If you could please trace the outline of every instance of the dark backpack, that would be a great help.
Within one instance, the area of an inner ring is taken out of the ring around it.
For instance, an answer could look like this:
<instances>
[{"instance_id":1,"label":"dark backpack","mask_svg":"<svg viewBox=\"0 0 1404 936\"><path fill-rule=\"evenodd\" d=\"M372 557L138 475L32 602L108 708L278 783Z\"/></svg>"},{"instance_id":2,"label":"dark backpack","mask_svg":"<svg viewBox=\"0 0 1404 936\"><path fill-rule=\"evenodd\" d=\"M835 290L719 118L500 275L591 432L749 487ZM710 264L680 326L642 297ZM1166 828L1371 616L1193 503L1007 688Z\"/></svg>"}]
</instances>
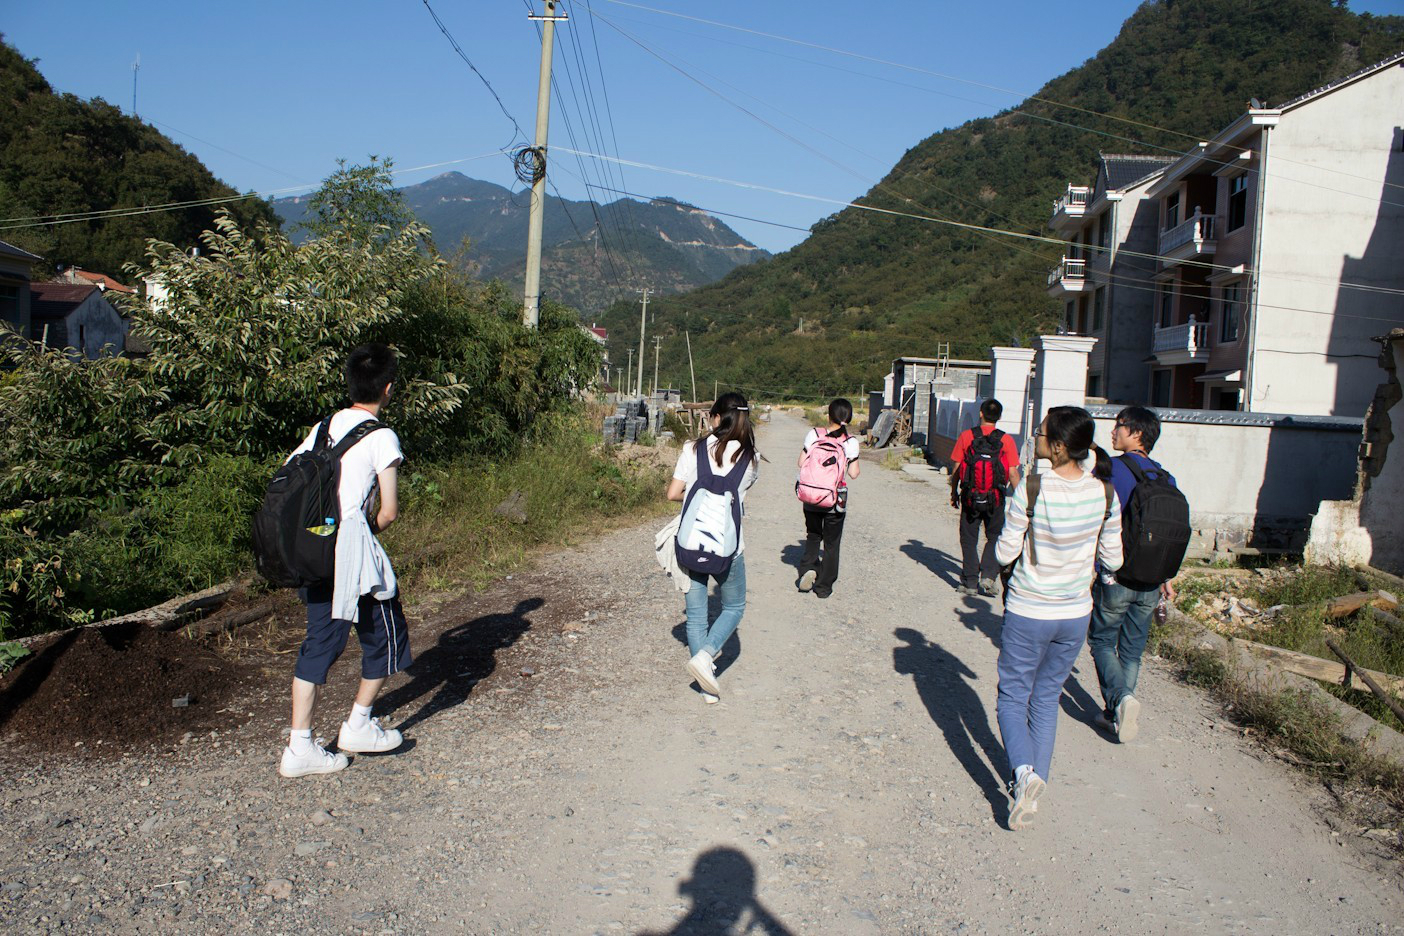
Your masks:
<instances>
[{"instance_id":1,"label":"dark backpack","mask_svg":"<svg viewBox=\"0 0 1404 936\"><path fill-rule=\"evenodd\" d=\"M330 446L330 417L321 423L311 450L297 454L277 470L268 486L263 505L253 518L253 544L258 571L272 586L298 588L328 584L333 580L337 533L340 519L339 488L341 458L345 452L383 424L371 418L353 427L335 446Z\"/></svg>"},{"instance_id":2,"label":"dark backpack","mask_svg":"<svg viewBox=\"0 0 1404 936\"><path fill-rule=\"evenodd\" d=\"M1191 534L1189 505L1186 498L1168 479L1164 470L1158 470L1153 478L1129 455L1121 459L1137 481L1123 509L1123 564L1116 574L1118 582L1128 588L1140 591L1156 588L1176 575L1186 552Z\"/></svg>"},{"instance_id":3,"label":"dark backpack","mask_svg":"<svg viewBox=\"0 0 1404 936\"><path fill-rule=\"evenodd\" d=\"M743 454L727 475L719 475L712 470L705 437L696 441L697 475L683 505L675 547L678 564L684 569L714 575L724 574L729 568L739 546L741 522L740 488L751 461L750 453Z\"/></svg>"},{"instance_id":4,"label":"dark backpack","mask_svg":"<svg viewBox=\"0 0 1404 936\"><path fill-rule=\"evenodd\" d=\"M965 454L961 483L961 505L966 512L978 516L992 515L1003 510L1005 491L1008 481L1007 473L1001 457L1004 432L996 428L986 435L972 428L973 439Z\"/></svg>"}]
</instances>

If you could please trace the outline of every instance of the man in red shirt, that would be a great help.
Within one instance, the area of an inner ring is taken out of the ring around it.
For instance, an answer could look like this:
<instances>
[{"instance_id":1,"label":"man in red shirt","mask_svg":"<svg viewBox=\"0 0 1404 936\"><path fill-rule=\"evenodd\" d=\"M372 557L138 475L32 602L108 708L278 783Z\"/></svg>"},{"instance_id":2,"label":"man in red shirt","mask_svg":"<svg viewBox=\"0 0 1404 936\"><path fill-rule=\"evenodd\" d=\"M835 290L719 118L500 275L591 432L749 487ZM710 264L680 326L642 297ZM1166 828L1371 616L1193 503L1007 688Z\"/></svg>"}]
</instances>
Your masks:
<instances>
[{"instance_id":1,"label":"man in red shirt","mask_svg":"<svg viewBox=\"0 0 1404 936\"><path fill-rule=\"evenodd\" d=\"M1003 527L1005 502L1009 490L1019 482L1019 456L1011 436L996 428L1003 409L999 401L992 398L981 403L979 426L960 433L951 454L953 466L951 475L952 505L960 509L959 534L962 553L961 593L971 596L980 593L990 596L997 594L996 580L999 568L994 556L994 545ZM984 527L985 543L982 556L977 547L980 528ZM975 436L977 429L981 437L977 444Z\"/></svg>"}]
</instances>

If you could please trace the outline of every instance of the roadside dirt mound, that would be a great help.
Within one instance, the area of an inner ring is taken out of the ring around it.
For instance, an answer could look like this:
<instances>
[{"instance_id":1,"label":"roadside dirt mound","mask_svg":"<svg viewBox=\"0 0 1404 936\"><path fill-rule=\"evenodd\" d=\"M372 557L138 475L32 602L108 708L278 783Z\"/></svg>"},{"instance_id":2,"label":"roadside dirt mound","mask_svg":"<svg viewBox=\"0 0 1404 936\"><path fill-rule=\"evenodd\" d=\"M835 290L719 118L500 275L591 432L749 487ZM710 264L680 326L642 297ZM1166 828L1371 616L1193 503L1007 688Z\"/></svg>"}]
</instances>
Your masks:
<instances>
[{"instance_id":1,"label":"roadside dirt mound","mask_svg":"<svg viewBox=\"0 0 1404 936\"><path fill-rule=\"evenodd\" d=\"M241 719L221 710L259 670L258 665L230 660L179 632L162 632L140 623L68 631L39 646L13 670L0 679L0 738L36 752L116 754L131 747L134 739L157 745L176 743L186 732L203 732ZM172 701L187 697L188 704L178 707Z\"/></svg>"}]
</instances>

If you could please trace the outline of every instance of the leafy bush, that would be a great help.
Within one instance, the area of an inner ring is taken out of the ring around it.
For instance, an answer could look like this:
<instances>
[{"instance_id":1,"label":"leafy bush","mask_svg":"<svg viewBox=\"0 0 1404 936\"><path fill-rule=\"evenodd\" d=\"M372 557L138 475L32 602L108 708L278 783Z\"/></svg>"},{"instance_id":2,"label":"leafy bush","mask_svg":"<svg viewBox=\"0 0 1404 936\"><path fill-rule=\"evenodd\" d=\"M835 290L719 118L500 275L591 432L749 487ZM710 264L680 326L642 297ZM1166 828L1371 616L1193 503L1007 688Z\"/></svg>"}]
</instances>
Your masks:
<instances>
[{"instance_id":1,"label":"leafy bush","mask_svg":"<svg viewBox=\"0 0 1404 936\"><path fill-rule=\"evenodd\" d=\"M136 330L152 348L149 357L85 361L12 338L0 344L9 373L0 379L0 565L4 570L0 630L36 630L150 602L171 593L209 585L248 564L248 522L274 465L301 440L310 424L346 404L342 367L350 349L373 340L390 343L401 355L401 372L384 419L398 430L412 463L506 456L572 406L575 390L589 385L598 367L598 351L568 309L545 302L538 330L519 323L519 303L501 287L457 279L426 244L427 229L413 221L390 186L388 163L338 170L314 198L307 228L314 235L299 247L267 223L246 231L228 214L221 215L196 256L168 243L150 242L147 267L130 271L158 287L149 301L133 298L126 302Z\"/></svg>"}]
</instances>

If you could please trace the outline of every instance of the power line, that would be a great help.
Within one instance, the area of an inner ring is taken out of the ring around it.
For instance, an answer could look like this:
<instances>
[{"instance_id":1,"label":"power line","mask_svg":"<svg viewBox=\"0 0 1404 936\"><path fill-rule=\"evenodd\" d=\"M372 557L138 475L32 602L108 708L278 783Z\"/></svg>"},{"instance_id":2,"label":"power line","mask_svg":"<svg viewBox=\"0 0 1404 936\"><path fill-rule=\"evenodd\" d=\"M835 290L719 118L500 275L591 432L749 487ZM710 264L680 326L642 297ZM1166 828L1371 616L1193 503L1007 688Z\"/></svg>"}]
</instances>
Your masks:
<instances>
[{"instance_id":1,"label":"power line","mask_svg":"<svg viewBox=\"0 0 1404 936\"><path fill-rule=\"evenodd\" d=\"M483 73L472 62L427 0L422 0L423 4L440 30L451 45L458 56L473 72L487 89L497 103L502 113L513 125L515 133L509 144L501 149L508 149L519 135L525 142L530 139L516 120L507 109L504 103Z\"/></svg>"}]
</instances>

